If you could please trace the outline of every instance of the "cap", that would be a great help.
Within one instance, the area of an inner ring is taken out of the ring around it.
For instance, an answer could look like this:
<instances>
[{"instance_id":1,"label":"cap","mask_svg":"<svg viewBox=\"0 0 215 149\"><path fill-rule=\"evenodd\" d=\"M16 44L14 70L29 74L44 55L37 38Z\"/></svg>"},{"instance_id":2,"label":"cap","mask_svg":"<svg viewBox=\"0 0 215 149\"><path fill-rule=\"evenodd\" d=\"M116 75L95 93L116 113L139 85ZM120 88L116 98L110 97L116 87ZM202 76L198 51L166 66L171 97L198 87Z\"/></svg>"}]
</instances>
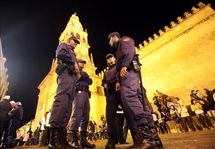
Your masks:
<instances>
[{"instance_id":1,"label":"cap","mask_svg":"<svg viewBox=\"0 0 215 149\"><path fill-rule=\"evenodd\" d=\"M80 43L78 39L73 35L68 39L70 40L74 40L78 45Z\"/></svg>"},{"instance_id":2,"label":"cap","mask_svg":"<svg viewBox=\"0 0 215 149\"><path fill-rule=\"evenodd\" d=\"M112 32L108 34L108 39L112 38L111 37L116 35L116 36L120 37L120 34L117 32Z\"/></svg>"},{"instance_id":3,"label":"cap","mask_svg":"<svg viewBox=\"0 0 215 149\"><path fill-rule=\"evenodd\" d=\"M78 63L82 63L86 64L86 61L82 59L78 59L77 61Z\"/></svg>"},{"instance_id":4,"label":"cap","mask_svg":"<svg viewBox=\"0 0 215 149\"><path fill-rule=\"evenodd\" d=\"M10 96L8 95L4 96L3 99L5 99L9 100L10 98Z\"/></svg>"},{"instance_id":5,"label":"cap","mask_svg":"<svg viewBox=\"0 0 215 149\"><path fill-rule=\"evenodd\" d=\"M106 59L108 59L112 57L114 57L114 55L110 53L106 55Z\"/></svg>"}]
</instances>

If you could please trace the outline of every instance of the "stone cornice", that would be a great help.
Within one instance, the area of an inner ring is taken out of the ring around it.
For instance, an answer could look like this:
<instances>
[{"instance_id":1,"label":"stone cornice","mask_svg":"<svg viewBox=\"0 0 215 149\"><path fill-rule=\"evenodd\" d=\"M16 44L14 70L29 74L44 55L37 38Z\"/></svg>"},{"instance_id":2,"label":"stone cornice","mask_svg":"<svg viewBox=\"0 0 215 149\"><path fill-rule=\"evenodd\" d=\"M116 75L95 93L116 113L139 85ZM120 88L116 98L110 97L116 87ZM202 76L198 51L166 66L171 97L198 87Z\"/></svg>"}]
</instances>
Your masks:
<instances>
[{"instance_id":1,"label":"stone cornice","mask_svg":"<svg viewBox=\"0 0 215 149\"><path fill-rule=\"evenodd\" d=\"M158 31L159 35L155 34L153 36L148 38L148 41L143 41L143 44L139 44L139 47L137 47L137 51L140 55L140 59L141 58L150 53L158 49L167 43L181 35L185 33L197 25L203 22L209 18L211 16L215 15L215 11L211 8L210 4L206 5L205 6L202 2L198 3L198 8L194 7L192 7L191 12L186 12L184 13L184 17L177 17L177 23L173 21L170 22L170 26L165 26L163 31L161 29Z\"/></svg>"}]
</instances>

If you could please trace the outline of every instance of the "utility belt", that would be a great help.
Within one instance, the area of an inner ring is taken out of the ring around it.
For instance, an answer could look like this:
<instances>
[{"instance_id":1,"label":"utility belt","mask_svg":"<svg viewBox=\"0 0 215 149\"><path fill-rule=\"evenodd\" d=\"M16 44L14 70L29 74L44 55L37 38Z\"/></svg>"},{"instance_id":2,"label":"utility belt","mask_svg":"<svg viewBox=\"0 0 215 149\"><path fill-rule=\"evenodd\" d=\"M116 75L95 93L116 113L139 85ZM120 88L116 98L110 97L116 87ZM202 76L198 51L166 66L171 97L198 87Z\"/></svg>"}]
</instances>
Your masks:
<instances>
[{"instance_id":1,"label":"utility belt","mask_svg":"<svg viewBox=\"0 0 215 149\"><path fill-rule=\"evenodd\" d=\"M132 70L136 72L140 72L140 67L141 69L140 65L141 66L137 59L134 57L134 58L130 64L127 69L127 71L131 71Z\"/></svg>"},{"instance_id":2,"label":"utility belt","mask_svg":"<svg viewBox=\"0 0 215 149\"><path fill-rule=\"evenodd\" d=\"M77 86L76 87L76 91L88 91L89 89L89 87Z\"/></svg>"},{"instance_id":3,"label":"utility belt","mask_svg":"<svg viewBox=\"0 0 215 149\"><path fill-rule=\"evenodd\" d=\"M70 65L65 63L61 60L58 59L57 62L57 66L55 70L55 72L59 75L61 75L63 73L61 72L68 71L68 73L72 75L73 74L75 74L75 68L73 64Z\"/></svg>"},{"instance_id":4,"label":"utility belt","mask_svg":"<svg viewBox=\"0 0 215 149\"><path fill-rule=\"evenodd\" d=\"M80 92L86 91L88 93L89 99L91 96L91 92L89 91L89 87L77 86L76 87L76 93L82 93Z\"/></svg>"}]
</instances>

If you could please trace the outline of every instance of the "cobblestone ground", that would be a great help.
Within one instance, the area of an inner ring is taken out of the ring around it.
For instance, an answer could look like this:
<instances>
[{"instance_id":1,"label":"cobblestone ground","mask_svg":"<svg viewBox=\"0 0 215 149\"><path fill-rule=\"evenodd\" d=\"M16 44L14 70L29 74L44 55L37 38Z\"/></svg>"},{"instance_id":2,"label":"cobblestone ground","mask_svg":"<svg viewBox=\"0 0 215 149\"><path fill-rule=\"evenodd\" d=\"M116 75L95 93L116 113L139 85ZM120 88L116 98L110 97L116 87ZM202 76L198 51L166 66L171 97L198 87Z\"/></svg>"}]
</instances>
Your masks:
<instances>
[{"instance_id":1,"label":"cobblestone ground","mask_svg":"<svg viewBox=\"0 0 215 149\"><path fill-rule=\"evenodd\" d=\"M207 130L203 131L193 132L184 133L170 134L160 135L161 138L163 142L165 149L215 149L215 130ZM105 143L106 145L107 140L98 140L94 142L92 142L96 144L96 149L104 149ZM128 136L128 143L130 144L122 145L116 145L116 149L124 149L133 143L130 136ZM23 148L28 149L26 148L32 149L30 148L39 149L45 149L46 147L31 146L27 146L25 147L17 147L17 149L21 149Z\"/></svg>"}]
</instances>

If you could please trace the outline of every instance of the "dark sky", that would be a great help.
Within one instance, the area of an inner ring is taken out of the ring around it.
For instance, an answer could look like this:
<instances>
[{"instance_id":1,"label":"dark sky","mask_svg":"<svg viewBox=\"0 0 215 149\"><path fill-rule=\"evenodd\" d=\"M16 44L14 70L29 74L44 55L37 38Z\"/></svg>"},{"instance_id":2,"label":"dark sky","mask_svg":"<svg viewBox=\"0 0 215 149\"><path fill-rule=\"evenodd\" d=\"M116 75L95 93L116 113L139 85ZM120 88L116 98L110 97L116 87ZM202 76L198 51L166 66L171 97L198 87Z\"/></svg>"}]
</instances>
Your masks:
<instances>
[{"instance_id":1,"label":"dark sky","mask_svg":"<svg viewBox=\"0 0 215 149\"><path fill-rule=\"evenodd\" d=\"M176 21L177 16L183 16L184 11L191 11L192 6L197 6L198 0L137 0L133 1L127 0L110 0L106 1L82 0L31 0L25 1L21 0L17 1L11 0L0 0L0 36L2 40L3 51L4 55L7 59L6 67L8 68L9 80L10 83L8 92L15 101L22 101L24 108L24 122L28 121L34 117L39 91L37 88L40 83L49 71L55 54L55 50L58 44L58 40L61 33L64 29L71 15L76 12L83 26L88 32L88 42L91 47L89 51L93 53L95 64L98 68L97 72L103 70L105 66L104 56L108 53L110 48L107 44L107 34L113 31L117 31L121 33L121 35L127 35L133 37L137 45L142 42L154 33L157 33L159 29L163 29L165 25L169 25L171 21ZM211 3L214 9L214 0L201 0L204 4Z\"/></svg>"}]
</instances>

